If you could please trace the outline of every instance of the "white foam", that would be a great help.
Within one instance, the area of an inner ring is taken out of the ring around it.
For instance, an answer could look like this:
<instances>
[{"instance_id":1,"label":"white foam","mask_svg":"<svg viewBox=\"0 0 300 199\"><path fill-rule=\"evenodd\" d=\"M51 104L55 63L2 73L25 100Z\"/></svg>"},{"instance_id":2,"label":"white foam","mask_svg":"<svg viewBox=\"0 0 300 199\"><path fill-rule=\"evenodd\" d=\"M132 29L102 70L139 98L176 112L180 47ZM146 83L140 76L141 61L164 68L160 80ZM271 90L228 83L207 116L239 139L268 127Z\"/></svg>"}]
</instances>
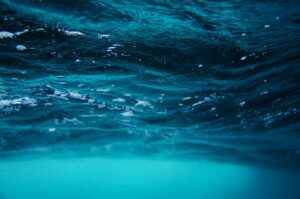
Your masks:
<instances>
[{"instance_id":1,"label":"white foam","mask_svg":"<svg viewBox=\"0 0 300 199\"><path fill-rule=\"evenodd\" d=\"M242 61L246 60L247 56L244 56L239 59Z\"/></svg>"},{"instance_id":2,"label":"white foam","mask_svg":"<svg viewBox=\"0 0 300 199\"><path fill-rule=\"evenodd\" d=\"M27 49L26 46L22 45L17 45L16 48L18 51L23 51Z\"/></svg>"},{"instance_id":3,"label":"white foam","mask_svg":"<svg viewBox=\"0 0 300 199\"><path fill-rule=\"evenodd\" d=\"M70 123L78 125L83 125L84 123L76 118L64 118L62 122L60 123L65 124Z\"/></svg>"},{"instance_id":4,"label":"white foam","mask_svg":"<svg viewBox=\"0 0 300 199\"><path fill-rule=\"evenodd\" d=\"M106 115L98 114L92 114L90 115L81 115L81 117L86 118L96 117L101 118L106 117Z\"/></svg>"},{"instance_id":5,"label":"white foam","mask_svg":"<svg viewBox=\"0 0 300 199\"><path fill-rule=\"evenodd\" d=\"M111 36L108 34L98 34L98 38L100 39L105 38L107 38Z\"/></svg>"},{"instance_id":6,"label":"white foam","mask_svg":"<svg viewBox=\"0 0 300 199\"><path fill-rule=\"evenodd\" d=\"M117 102L122 103L126 101L124 98L117 98L112 100L113 102Z\"/></svg>"},{"instance_id":7,"label":"white foam","mask_svg":"<svg viewBox=\"0 0 300 199\"><path fill-rule=\"evenodd\" d=\"M184 101L191 100L193 98L191 97L186 97L181 100Z\"/></svg>"},{"instance_id":8,"label":"white foam","mask_svg":"<svg viewBox=\"0 0 300 199\"><path fill-rule=\"evenodd\" d=\"M134 113L131 111L128 111L121 113L121 115L126 117L130 117L134 116Z\"/></svg>"},{"instance_id":9,"label":"white foam","mask_svg":"<svg viewBox=\"0 0 300 199\"><path fill-rule=\"evenodd\" d=\"M197 102L191 105L194 107L200 105L206 102L205 100Z\"/></svg>"},{"instance_id":10,"label":"white foam","mask_svg":"<svg viewBox=\"0 0 300 199\"><path fill-rule=\"evenodd\" d=\"M48 131L51 132L56 132L56 128L49 128Z\"/></svg>"},{"instance_id":11,"label":"white foam","mask_svg":"<svg viewBox=\"0 0 300 199\"><path fill-rule=\"evenodd\" d=\"M95 91L100 92L109 92L111 90L109 89L98 89Z\"/></svg>"},{"instance_id":12,"label":"white foam","mask_svg":"<svg viewBox=\"0 0 300 199\"><path fill-rule=\"evenodd\" d=\"M24 30L14 33L14 35L18 36L26 33L30 31L28 29L24 29Z\"/></svg>"},{"instance_id":13,"label":"white foam","mask_svg":"<svg viewBox=\"0 0 300 199\"><path fill-rule=\"evenodd\" d=\"M147 101L142 100L138 100L136 104L134 105L137 106L143 106L144 107L151 106L151 103Z\"/></svg>"},{"instance_id":14,"label":"white foam","mask_svg":"<svg viewBox=\"0 0 300 199\"><path fill-rule=\"evenodd\" d=\"M38 28L34 31L38 31L39 32L40 31L44 32L46 30L43 28Z\"/></svg>"},{"instance_id":15,"label":"white foam","mask_svg":"<svg viewBox=\"0 0 300 199\"><path fill-rule=\"evenodd\" d=\"M0 100L0 109L4 108L5 107L9 107L15 105L22 105L37 106L37 100L27 97L22 97L24 98L18 98L10 100Z\"/></svg>"},{"instance_id":16,"label":"white foam","mask_svg":"<svg viewBox=\"0 0 300 199\"><path fill-rule=\"evenodd\" d=\"M0 31L0 39L9 38L13 38L14 34L6 31Z\"/></svg>"},{"instance_id":17,"label":"white foam","mask_svg":"<svg viewBox=\"0 0 300 199\"><path fill-rule=\"evenodd\" d=\"M264 95L265 95L269 93L268 91L264 91L259 94Z\"/></svg>"},{"instance_id":18,"label":"white foam","mask_svg":"<svg viewBox=\"0 0 300 199\"><path fill-rule=\"evenodd\" d=\"M101 109L105 108L106 106L104 101L103 103L98 105L98 108Z\"/></svg>"},{"instance_id":19,"label":"white foam","mask_svg":"<svg viewBox=\"0 0 300 199\"><path fill-rule=\"evenodd\" d=\"M209 110L211 111L215 111L217 109L214 107Z\"/></svg>"},{"instance_id":20,"label":"white foam","mask_svg":"<svg viewBox=\"0 0 300 199\"><path fill-rule=\"evenodd\" d=\"M86 100L86 96L83 95L78 93L79 92L72 91L70 92L69 93L69 97L73 99Z\"/></svg>"},{"instance_id":21,"label":"white foam","mask_svg":"<svg viewBox=\"0 0 300 199\"><path fill-rule=\"evenodd\" d=\"M240 102L240 106L242 107L246 105L246 102L244 101L242 102Z\"/></svg>"},{"instance_id":22,"label":"white foam","mask_svg":"<svg viewBox=\"0 0 300 199\"><path fill-rule=\"evenodd\" d=\"M68 30L64 31L66 35L71 36L84 36L85 34L79 31L66 31Z\"/></svg>"},{"instance_id":23,"label":"white foam","mask_svg":"<svg viewBox=\"0 0 300 199\"><path fill-rule=\"evenodd\" d=\"M56 90L54 91L54 95L62 95L64 93L62 91Z\"/></svg>"},{"instance_id":24,"label":"white foam","mask_svg":"<svg viewBox=\"0 0 300 199\"><path fill-rule=\"evenodd\" d=\"M97 101L94 99L88 99L88 103L95 103Z\"/></svg>"},{"instance_id":25,"label":"white foam","mask_svg":"<svg viewBox=\"0 0 300 199\"><path fill-rule=\"evenodd\" d=\"M108 47L108 50L113 50L117 48L113 46L112 47Z\"/></svg>"}]
</instances>

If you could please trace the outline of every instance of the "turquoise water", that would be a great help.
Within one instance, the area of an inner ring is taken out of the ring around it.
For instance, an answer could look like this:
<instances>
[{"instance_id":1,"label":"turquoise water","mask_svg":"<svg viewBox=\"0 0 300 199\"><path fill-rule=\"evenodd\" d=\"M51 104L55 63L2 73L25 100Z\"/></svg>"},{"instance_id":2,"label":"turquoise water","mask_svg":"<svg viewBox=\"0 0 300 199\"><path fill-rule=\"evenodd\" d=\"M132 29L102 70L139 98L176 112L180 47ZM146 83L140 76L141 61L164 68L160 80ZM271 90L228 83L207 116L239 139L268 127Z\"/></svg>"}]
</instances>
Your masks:
<instances>
[{"instance_id":1,"label":"turquoise water","mask_svg":"<svg viewBox=\"0 0 300 199\"><path fill-rule=\"evenodd\" d=\"M68 198L102 199L119 198L129 199L148 198L172 198L176 199L185 198L197 199L202 198L208 198L215 199L219 198L230 199L234 199L243 198L248 199L255 198L259 199L270 198L278 199L281 198L299 198L299 193L300 173L293 172L289 172L236 165L228 163L217 163L205 161L186 161L132 158L120 158L116 159L106 158L44 158L34 159L14 159L5 161L1 161L0 166L1 177L0 182L1 191L3 199L10 198L18 199L29 198L35 199L42 198L48 199L53 198L61 199Z\"/></svg>"},{"instance_id":2,"label":"turquoise water","mask_svg":"<svg viewBox=\"0 0 300 199\"><path fill-rule=\"evenodd\" d=\"M176 0L28 0L0 0L0 199L81 198L213 198L276 198L299 199L300 175L300 94L300 4L298 0L231 0L227 1L197 0L182 1Z\"/></svg>"}]
</instances>

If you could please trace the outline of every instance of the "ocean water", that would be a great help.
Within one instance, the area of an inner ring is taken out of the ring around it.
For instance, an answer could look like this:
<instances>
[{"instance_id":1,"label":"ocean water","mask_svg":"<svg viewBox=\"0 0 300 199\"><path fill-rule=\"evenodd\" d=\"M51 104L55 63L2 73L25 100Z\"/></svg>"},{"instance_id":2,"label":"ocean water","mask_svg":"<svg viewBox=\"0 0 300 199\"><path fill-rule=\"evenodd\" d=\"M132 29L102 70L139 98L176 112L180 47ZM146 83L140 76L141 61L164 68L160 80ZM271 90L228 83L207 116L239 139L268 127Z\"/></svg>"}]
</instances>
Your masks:
<instances>
[{"instance_id":1,"label":"ocean water","mask_svg":"<svg viewBox=\"0 0 300 199\"><path fill-rule=\"evenodd\" d=\"M279 198L300 199L300 194L300 39L300 2L296 0L231 0L227 1L205 0L191 0L187 1L165 0L0 0L0 199L43 198L103 199L116 198L195 198L200 199L231 198Z\"/></svg>"}]
</instances>

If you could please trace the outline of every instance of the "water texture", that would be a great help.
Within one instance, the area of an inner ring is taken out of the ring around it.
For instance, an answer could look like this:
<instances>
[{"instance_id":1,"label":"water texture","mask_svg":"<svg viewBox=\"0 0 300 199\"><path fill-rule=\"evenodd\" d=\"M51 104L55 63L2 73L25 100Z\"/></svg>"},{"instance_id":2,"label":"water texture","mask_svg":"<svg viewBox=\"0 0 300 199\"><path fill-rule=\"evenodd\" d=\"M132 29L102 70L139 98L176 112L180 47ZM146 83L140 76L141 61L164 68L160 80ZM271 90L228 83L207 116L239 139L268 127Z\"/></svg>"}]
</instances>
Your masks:
<instances>
[{"instance_id":1,"label":"water texture","mask_svg":"<svg viewBox=\"0 0 300 199\"><path fill-rule=\"evenodd\" d=\"M191 0L187 1L169 0L0 0L0 199L114 199L164 198L169 199L241 199L300 199L300 66L300 2L296 0Z\"/></svg>"},{"instance_id":2,"label":"water texture","mask_svg":"<svg viewBox=\"0 0 300 199\"><path fill-rule=\"evenodd\" d=\"M298 0L226 1L129 0L125 1L110 0L0 0L0 157L7 157L17 155L57 153L114 156L131 155L191 159L208 159L297 170L300 166L300 141L299 137L300 123L300 66L300 4Z\"/></svg>"}]
</instances>

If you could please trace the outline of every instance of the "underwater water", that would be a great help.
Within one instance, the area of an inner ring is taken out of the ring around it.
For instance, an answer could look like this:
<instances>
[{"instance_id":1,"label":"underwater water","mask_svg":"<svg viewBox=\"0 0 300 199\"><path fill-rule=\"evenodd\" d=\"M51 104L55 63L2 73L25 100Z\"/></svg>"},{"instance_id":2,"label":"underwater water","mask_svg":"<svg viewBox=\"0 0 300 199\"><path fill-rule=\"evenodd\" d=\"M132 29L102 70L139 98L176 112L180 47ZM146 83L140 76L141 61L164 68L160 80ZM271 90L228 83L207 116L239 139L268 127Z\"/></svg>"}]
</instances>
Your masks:
<instances>
[{"instance_id":1,"label":"underwater water","mask_svg":"<svg viewBox=\"0 0 300 199\"><path fill-rule=\"evenodd\" d=\"M0 199L39 198L206 198L279 198L300 199L300 51L300 2L296 0L232 0L228 1L196 0L183 1L171 0L71 0L0 0Z\"/></svg>"}]
</instances>

